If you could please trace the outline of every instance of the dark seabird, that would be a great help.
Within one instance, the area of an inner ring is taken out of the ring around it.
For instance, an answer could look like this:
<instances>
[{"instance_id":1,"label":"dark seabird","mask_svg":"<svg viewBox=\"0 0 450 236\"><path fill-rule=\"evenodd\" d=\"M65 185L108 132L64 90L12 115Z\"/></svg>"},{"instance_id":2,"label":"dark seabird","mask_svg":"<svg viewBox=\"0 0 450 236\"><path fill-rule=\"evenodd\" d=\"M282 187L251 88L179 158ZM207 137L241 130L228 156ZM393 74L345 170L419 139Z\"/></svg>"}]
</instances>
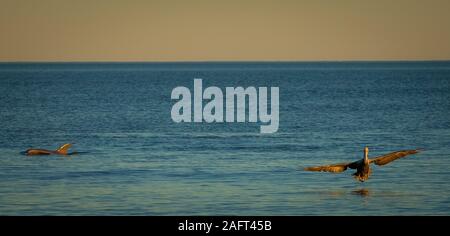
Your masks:
<instances>
[{"instance_id":1,"label":"dark seabird","mask_svg":"<svg viewBox=\"0 0 450 236\"><path fill-rule=\"evenodd\" d=\"M370 159L368 157L369 148L365 146L364 151L364 158L355 162L343 163L329 165L310 167L305 168L304 170L309 171L317 171L332 172L336 173L345 171L348 168L355 169L357 170L353 175L354 178L362 182L366 181L369 177L371 173L370 164L373 163L380 166L385 165L393 161L411 154L417 154L421 149L409 150L405 150L393 152L388 154Z\"/></svg>"},{"instance_id":2,"label":"dark seabird","mask_svg":"<svg viewBox=\"0 0 450 236\"><path fill-rule=\"evenodd\" d=\"M38 149L31 148L23 152L22 153L29 156L34 155L49 155L53 154L60 155L70 155L77 154L77 152L68 153L68 149L73 145L69 143L66 143L58 148L57 150Z\"/></svg>"}]
</instances>

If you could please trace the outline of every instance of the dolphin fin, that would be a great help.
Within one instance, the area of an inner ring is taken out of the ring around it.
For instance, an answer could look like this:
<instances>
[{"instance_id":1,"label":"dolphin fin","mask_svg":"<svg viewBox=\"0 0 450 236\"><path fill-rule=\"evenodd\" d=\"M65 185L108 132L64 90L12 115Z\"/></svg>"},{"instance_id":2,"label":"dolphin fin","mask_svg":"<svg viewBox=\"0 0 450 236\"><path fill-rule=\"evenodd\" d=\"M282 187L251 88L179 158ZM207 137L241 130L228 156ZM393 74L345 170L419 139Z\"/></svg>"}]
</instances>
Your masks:
<instances>
[{"instance_id":1,"label":"dolphin fin","mask_svg":"<svg viewBox=\"0 0 450 236\"><path fill-rule=\"evenodd\" d=\"M73 144L67 143L63 145L56 150L56 152L58 152L60 154L66 155L68 150L72 145Z\"/></svg>"}]
</instances>

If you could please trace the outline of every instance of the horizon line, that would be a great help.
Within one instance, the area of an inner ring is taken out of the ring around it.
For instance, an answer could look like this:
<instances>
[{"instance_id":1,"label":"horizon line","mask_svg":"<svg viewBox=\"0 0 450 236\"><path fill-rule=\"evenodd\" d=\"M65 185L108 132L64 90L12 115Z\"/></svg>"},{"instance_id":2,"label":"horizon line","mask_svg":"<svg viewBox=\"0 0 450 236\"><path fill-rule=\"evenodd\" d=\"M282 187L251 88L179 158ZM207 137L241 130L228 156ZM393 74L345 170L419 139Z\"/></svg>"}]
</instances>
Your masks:
<instances>
[{"instance_id":1,"label":"horizon line","mask_svg":"<svg viewBox=\"0 0 450 236\"><path fill-rule=\"evenodd\" d=\"M386 59L350 60L154 60L144 61L138 60L134 61L104 60L89 60L83 61L73 60L75 61L68 60L54 61L50 60L28 61L1 61L0 59L0 64L14 63L18 64L23 63L321 63L319 62L326 63L332 62L335 63L343 62L341 63L356 62L450 62L450 58L448 59Z\"/></svg>"}]
</instances>

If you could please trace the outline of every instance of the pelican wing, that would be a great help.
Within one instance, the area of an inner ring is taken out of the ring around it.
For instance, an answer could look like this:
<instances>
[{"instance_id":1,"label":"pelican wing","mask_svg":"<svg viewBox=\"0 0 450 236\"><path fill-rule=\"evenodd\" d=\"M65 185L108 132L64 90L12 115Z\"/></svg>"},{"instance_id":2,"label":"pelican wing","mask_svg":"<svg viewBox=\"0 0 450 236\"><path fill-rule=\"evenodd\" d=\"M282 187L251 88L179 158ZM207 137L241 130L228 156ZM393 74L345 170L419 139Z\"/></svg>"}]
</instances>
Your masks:
<instances>
[{"instance_id":1,"label":"pelican wing","mask_svg":"<svg viewBox=\"0 0 450 236\"><path fill-rule=\"evenodd\" d=\"M73 144L67 143L59 147L56 151L57 152L60 154L62 154L66 155L68 150L72 145Z\"/></svg>"},{"instance_id":2,"label":"pelican wing","mask_svg":"<svg viewBox=\"0 0 450 236\"><path fill-rule=\"evenodd\" d=\"M309 167L304 168L304 170L309 171L315 171L332 172L336 173L345 171L348 168L354 169L357 168L358 164L361 161L355 161L357 162L343 163L328 165L319 166Z\"/></svg>"},{"instance_id":3,"label":"pelican wing","mask_svg":"<svg viewBox=\"0 0 450 236\"><path fill-rule=\"evenodd\" d=\"M376 157L375 158L370 160L370 163L374 163L377 165L385 165L397 159L402 158L406 156L411 154L415 154L419 152L421 150L417 149L414 149L416 150L404 150L390 153L382 156Z\"/></svg>"}]
</instances>

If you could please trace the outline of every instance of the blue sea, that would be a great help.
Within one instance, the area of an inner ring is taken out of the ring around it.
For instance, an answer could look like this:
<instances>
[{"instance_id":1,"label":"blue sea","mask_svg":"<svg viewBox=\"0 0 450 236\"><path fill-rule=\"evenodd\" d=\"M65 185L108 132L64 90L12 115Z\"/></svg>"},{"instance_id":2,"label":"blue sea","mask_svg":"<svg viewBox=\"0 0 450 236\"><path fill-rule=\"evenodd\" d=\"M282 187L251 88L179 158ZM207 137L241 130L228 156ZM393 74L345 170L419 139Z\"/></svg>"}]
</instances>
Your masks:
<instances>
[{"instance_id":1,"label":"blue sea","mask_svg":"<svg viewBox=\"0 0 450 236\"><path fill-rule=\"evenodd\" d=\"M0 63L0 215L450 215L450 62L275 62L121 63ZM260 134L260 123L174 123L171 118L171 108L176 101L171 99L171 90L178 86L189 87L193 93L194 78L203 78L203 87L216 86L225 91L225 87L279 87L280 126L278 132L271 134ZM373 166L373 172L368 182L360 183L351 178L352 170L337 174L301 171L306 166L354 161L362 158L365 145L370 148L369 157L379 156L397 150L423 148L422 152L396 161L384 166ZM25 156L20 153L29 148L55 149L65 143L73 143L72 151L79 151L78 155Z\"/></svg>"}]
</instances>

